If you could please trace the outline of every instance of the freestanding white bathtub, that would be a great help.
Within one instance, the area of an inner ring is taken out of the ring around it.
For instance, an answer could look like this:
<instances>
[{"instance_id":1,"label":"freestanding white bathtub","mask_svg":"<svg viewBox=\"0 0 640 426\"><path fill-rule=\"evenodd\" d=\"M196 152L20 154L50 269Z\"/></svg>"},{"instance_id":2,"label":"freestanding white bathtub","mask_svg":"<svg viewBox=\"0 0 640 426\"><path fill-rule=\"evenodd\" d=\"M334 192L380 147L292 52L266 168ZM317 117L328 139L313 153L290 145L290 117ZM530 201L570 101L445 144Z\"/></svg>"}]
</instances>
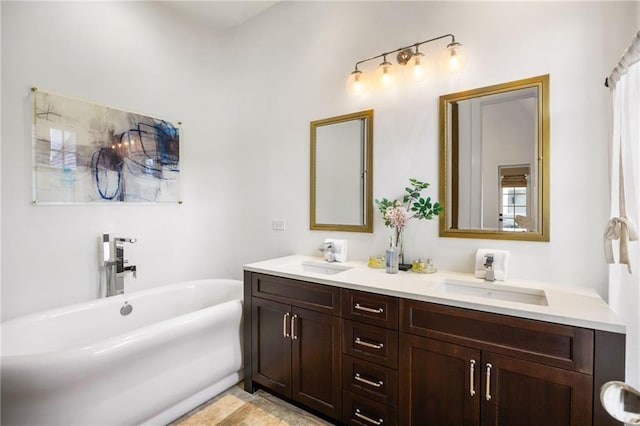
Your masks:
<instances>
[{"instance_id":1,"label":"freestanding white bathtub","mask_svg":"<svg viewBox=\"0 0 640 426\"><path fill-rule=\"evenodd\" d=\"M242 380L242 281L216 279L186 282L107 298L21 317L2 323L1 392L1 425L92 425L165 424Z\"/></svg>"}]
</instances>

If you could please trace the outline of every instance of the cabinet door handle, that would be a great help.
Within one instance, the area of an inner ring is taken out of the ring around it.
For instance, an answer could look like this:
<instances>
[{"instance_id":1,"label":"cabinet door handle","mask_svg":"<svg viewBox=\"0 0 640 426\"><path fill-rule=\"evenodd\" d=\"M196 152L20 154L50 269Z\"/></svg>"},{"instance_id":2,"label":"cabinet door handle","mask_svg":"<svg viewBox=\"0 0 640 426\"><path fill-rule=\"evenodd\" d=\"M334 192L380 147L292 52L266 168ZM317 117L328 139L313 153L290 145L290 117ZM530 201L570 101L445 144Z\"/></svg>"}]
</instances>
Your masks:
<instances>
[{"instance_id":1,"label":"cabinet door handle","mask_svg":"<svg viewBox=\"0 0 640 426\"><path fill-rule=\"evenodd\" d=\"M491 396L491 389L490 391L491 383L491 374L492 364L488 363L486 365L486 399L487 401L491 401L492 397Z\"/></svg>"},{"instance_id":2,"label":"cabinet door handle","mask_svg":"<svg viewBox=\"0 0 640 426\"><path fill-rule=\"evenodd\" d=\"M359 373L355 373L354 378L356 380L371 386L379 388L379 387L383 386L384 382L382 380L378 380L377 383L362 377Z\"/></svg>"},{"instance_id":3,"label":"cabinet door handle","mask_svg":"<svg viewBox=\"0 0 640 426\"><path fill-rule=\"evenodd\" d=\"M288 312L284 314L283 319L283 337L288 338L286 337L290 337L287 327L289 322L288 320L290 315Z\"/></svg>"},{"instance_id":4,"label":"cabinet door handle","mask_svg":"<svg viewBox=\"0 0 640 426\"><path fill-rule=\"evenodd\" d=\"M356 303L354 307L355 309L371 313L380 314L384 312L384 309L382 308L378 308L376 309L363 306L358 303Z\"/></svg>"},{"instance_id":5,"label":"cabinet door handle","mask_svg":"<svg viewBox=\"0 0 640 426\"><path fill-rule=\"evenodd\" d=\"M356 409L354 415L359 418L368 422L374 425L378 426L383 424L383 419L381 419L375 420L361 413L360 409Z\"/></svg>"},{"instance_id":6,"label":"cabinet door handle","mask_svg":"<svg viewBox=\"0 0 640 426\"><path fill-rule=\"evenodd\" d=\"M298 338L295 327L296 325L296 321L298 317L297 314L294 314L291 319L291 338L294 340L298 339Z\"/></svg>"},{"instance_id":7,"label":"cabinet door handle","mask_svg":"<svg viewBox=\"0 0 640 426\"><path fill-rule=\"evenodd\" d=\"M355 343L362 346L375 349L380 349L384 347L383 343L372 343L362 340L358 337L355 338Z\"/></svg>"},{"instance_id":8,"label":"cabinet door handle","mask_svg":"<svg viewBox=\"0 0 640 426\"><path fill-rule=\"evenodd\" d=\"M474 379L475 373L475 367L476 361L472 359L470 361L470 396L472 397L476 394L475 389Z\"/></svg>"}]
</instances>

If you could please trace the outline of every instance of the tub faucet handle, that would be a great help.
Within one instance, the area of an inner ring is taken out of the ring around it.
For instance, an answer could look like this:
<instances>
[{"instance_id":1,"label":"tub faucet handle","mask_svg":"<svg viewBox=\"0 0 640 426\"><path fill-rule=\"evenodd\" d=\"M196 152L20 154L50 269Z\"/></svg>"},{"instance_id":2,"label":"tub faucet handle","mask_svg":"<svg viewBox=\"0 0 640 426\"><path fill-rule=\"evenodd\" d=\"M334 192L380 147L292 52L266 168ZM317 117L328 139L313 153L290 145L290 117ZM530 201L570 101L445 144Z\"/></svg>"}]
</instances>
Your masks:
<instances>
[{"instance_id":1,"label":"tub faucet handle","mask_svg":"<svg viewBox=\"0 0 640 426\"><path fill-rule=\"evenodd\" d=\"M137 269L136 265L132 265L123 268L124 271L127 271L132 273L132 276L135 280L137 277Z\"/></svg>"},{"instance_id":2,"label":"tub faucet handle","mask_svg":"<svg viewBox=\"0 0 640 426\"><path fill-rule=\"evenodd\" d=\"M132 238L116 237L114 240L118 242L125 242L130 243L132 244L137 242L136 238Z\"/></svg>"}]
</instances>

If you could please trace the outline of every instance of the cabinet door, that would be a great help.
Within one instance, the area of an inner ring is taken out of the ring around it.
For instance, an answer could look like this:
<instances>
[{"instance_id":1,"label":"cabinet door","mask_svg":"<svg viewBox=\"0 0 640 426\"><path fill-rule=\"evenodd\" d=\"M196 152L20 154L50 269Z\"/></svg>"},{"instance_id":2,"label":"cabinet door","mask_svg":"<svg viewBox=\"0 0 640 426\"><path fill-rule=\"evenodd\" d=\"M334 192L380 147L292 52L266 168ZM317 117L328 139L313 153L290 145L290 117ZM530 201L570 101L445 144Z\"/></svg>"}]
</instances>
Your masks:
<instances>
[{"instance_id":1,"label":"cabinet door","mask_svg":"<svg viewBox=\"0 0 640 426\"><path fill-rule=\"evenodd\" d=\"M482 426L502 425L534 426L538 425L553 426L588 426L592 424L591 416L592 410L592 376L486 352L484 352L482 367Z\"/></svg>"},{"instance_id":2,"label":"cabinet door","mask_svg":"<svg viewBox=\"0 0 640 426\"><path fill-rule=\"evenodd\" d=\"M252 327L253 331L252 342L253 357L252 362L252 375L254 381L277 393L286 397L291 397L291 354L290 321L291 317L290 306L258 298L252 298Z\"/></svg>"},{"instance_id":3,"label":"cabinet door","mask_svg":"<svg viewBox=\"0 0 640 426\"><path fill-rule=\"evenodd\" d=\"M480 420L480 351L466 347L406 334L400 332L400 425L480 425Z\"/></svg>"},{"instance_id":4,"label":"cabinet door","mask_svg":"<svg viewBox=\"0 0 640 426\"><path fill-rule=\"evenodd\" d=\"M340 418L341 412L341 352L340 343L341 321L339 317L334 317L329 315L294 307L292 311L291 334L292 349L293 399L319 412L334 418Z\"/></svg>"}]
</instances>

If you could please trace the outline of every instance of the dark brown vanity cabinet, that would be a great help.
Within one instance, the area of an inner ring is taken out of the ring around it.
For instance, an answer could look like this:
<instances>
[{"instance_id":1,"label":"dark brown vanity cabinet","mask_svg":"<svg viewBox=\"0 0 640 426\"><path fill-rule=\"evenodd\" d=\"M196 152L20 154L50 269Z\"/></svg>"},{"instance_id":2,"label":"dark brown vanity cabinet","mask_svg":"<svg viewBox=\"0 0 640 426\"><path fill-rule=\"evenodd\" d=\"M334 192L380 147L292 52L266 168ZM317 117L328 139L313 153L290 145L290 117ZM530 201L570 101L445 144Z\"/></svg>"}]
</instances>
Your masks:
<instances>
[{"instance_id":1,"label":"dark brown vanity cabinet","mask_svg":"<svg viewBox=\"0 0 640 426\"><path fill-rule=\"evenodd\" d=\"M441 424L464 425L570 425L575 426L591 424L591 388L592 378L583 374L572 372L448 343L403 333L401 337L401 345L407 362L401 368L401 380L405 381L409 376L409 386L401 390L401 423L409 425Z\"/></svg>"},{"instance_id":2,"label":"dark brown vanity cabinet","mask_svg":"<svg viewBox=\"0 0 640 426\"><path fill-rule=\"evenodd\" d=\"M615 361L624 366L624 345L595 351L595 338L597 333L593 330L450 307L418 301L403 300L401 304L400 363L400 389L400 423L408 425L444 424L459 425L578 426L619 424L599 413L599 376Z\"/></svg>"},{"instance_id":3,"label":"dark brown vanity cabinet","mask_svg":"<svg viewBox=\"0 0 640 426\"><path fill-rule=\"evenodd\" d=\"M245 357L245 389L252 390L254 383L330 417L339 418L341 414L340 366L341 360L340 338L341 332L341 320L337 315L339 307L339 289L253 273L252 280L250 349L251 359L247 365ZM251 373L247 374L246 365L251 366Z\"/></svg>"},{"instance_id":4,"label":"dark brown vanity cabinet","mask_svg":"<svg viewBox=\"0 0 640 426\"><path fill-rule=\"evenodd\" d=\"M624 379L625 336L620 334L376 294L249 272L245 272L244 348L245 362L245 389L251 392L257 387L262 387L324 415L339 423L358 425L446 425L589 426L620 425L605 412L599 401L599 388L607 381Z\"/></svg>"}]
</instances>

